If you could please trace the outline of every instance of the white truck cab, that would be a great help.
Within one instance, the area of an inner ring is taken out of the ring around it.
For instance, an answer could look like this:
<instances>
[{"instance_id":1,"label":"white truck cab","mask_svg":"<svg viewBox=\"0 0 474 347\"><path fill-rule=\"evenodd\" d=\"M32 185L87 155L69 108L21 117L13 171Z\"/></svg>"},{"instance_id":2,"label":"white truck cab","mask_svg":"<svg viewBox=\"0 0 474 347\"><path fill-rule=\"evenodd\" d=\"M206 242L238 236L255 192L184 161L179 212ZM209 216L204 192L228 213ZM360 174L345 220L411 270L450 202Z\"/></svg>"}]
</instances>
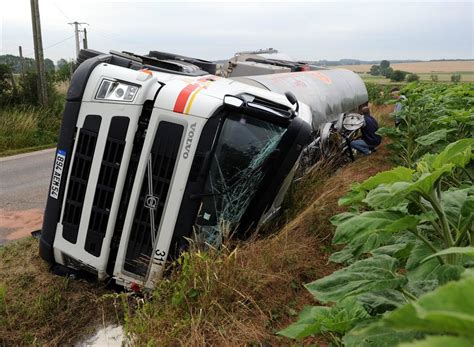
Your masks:
<instances>
[{"instance_id":1,"label":"white truck cab","mask_svg":"<svg viewBox=\"0 0 474 347\"><path fill-rule=\"evenodd\" d=\"M309 143L314 127L314 113L306 103L293 104L281 93L275 93L266 88L216 76L200 69L188 70L186 64L178 64L177 71L169 60L126 54L100 54L83 62L74 74L68 94L58 144L40 242L40 255L54 266L69 271L86 271L101 280L113 279L120 285L152 288L162 275L166 261L177 257L190 240L218 247L227 231L244 238L279 209L303 149Z\"/></svg>"}]
</instances>

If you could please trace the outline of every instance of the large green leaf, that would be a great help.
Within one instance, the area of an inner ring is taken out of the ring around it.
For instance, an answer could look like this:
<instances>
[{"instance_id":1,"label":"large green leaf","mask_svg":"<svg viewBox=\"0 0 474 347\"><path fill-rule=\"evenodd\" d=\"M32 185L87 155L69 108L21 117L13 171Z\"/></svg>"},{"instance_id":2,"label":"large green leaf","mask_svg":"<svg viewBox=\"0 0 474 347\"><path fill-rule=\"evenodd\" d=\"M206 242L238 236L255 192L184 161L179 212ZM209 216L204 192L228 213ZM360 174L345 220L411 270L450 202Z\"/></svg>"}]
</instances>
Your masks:
<instances>
[{"instance_id":1,"label":"large green leaf","mask_svg":"<svg viewBox=\"0 0 474 347\"><path fill-rule=\"evenodd\" d=\"M407 277L410 281L421 281L429 279L433 279L437 278L436 272L441 265L438 259L432 259L422 264L422 260L433 253L431 249L427 245L422 242L418 240L412 250L408 258L406 263Z\"/></svg>"},{"instance_id":2,"label":"large green leaf","mask_svg":"<svg viewBox=\"0 0 474 347\"><path fill-rule=\"evenodd\" d=\"M360 253L360 246L347 245L347 246L342 249L342 250L332 253L329 259L331 262L340 263L345 263L349 261L354 258L355 255Z\"/></svg>"},{"instance_id":3,"label":"large green leaf","mask_svg":"<svg viewBox=\"0 0 474 347\"><path fill-rule=\"evenodd\" d=\"M472 297L474 285L474 277L467 277L455 282L450 282L432 292L424 295L417 300L403 306L388 314L383 318L383 322L388 326L395 329L441 334L452 334L467 337L473 342L474 340L474 301Z\"/></svg>"},{"instance_id":4,"label":"large green leaf","mask_svg":"<svg viewBox=\"0 0 474 347\"><path fill-rule=\"evenodd\" d=\"M411 332L397 331L378 324L376 319L371 322L366 321L359 324L346 334L343 338L343 343L345 347L393 347L404 341L410 341L417 337L421 337L416 333Z\"/></svg>"},{"instance_id":5,"label":"large green leaf","mask_svg":"<svg viewBox=\"0 0 474 347\"><path fill-rule=\"evenodd\" d=\"M433 190L435 185L440 178L442 176L447 173L452 171L454 164L447 164L429 173L425 173L421 175L418 179L407 187L405 193L415 192L426 195L429 195L432 190Z\"/></svg>"},{"instance_id":6,"label":"large green leaf","mask_svg":"<svg viewBox=\"0 0 474 347\"><path fill-rule=\"evenodd\" d=\"M351 205L360 203L365 197L366 193L365 191L360 189L360 184L357 183L352 185L351 190L344 196L338 200L338 204L341 206L349 206Z\"/></svg>"},{"instance_id":7,"label":"large green leaf","mask_svg":"<svg viewBox=\"0 0 474 347\"><path fill-rule=\"evenodd\" d=\"M388 244L378 248L375 248L369 252L373 255L380 255L385 254L400 260L408 258L415 244L415 236L411 233L402 233L395 235L393 239L391 244Z\"/></svg>"},{"instance_id":8,"label":"large green leaf","mask_svg":"<svg viewBox=\"0 0 474 347\"><path fill-rule=\"evenodd\" d=\"M467 165L472 157L472 152L474 144L474 139L462 139L450 144L441 152L433 159L432 166L437 169L441 168L447 164L453 164L458 167L463 167Z\"/></svg>"},{"instance_id":9,"label":"large green leaf","mask_svg":"<svg viewBox=\"0 0 474 347\"><path fill-rule=\"evenodd\" d=\"M446 140L446 135L451 132L455 131L455 129L450 129L442 128L444 129L437 130L425 135L421 136L416 139L417 140L415 141L424 146L428 146L438 142L442 140Z\"/></svg>"},{"instance_id":10,"label":"large green leaf","mask_svg":"<svg viewBox=\"0 0 474 347\"><path fill-rule=\"evenodd\" d=\"M316 307L305 307L299 316L299 320L277 333L277 334L294 339L299 339L316 334L327 331L339 333L344 333L349 330L357 323L364 319L368 318L369 316L361 304L354 298L347 298L330 307L314 306Z\"/></svg>"},{"instance_id":11,"label":"large green leaf","mask_svg":"<svg viewBox=\"0 0 474 347\"><path fill-rule=\"evenodd\" d=\"M336 215L331 218L330 221L334 226L338 226L339 225L356 215L358 214L354 212L344 212Z\"/></svg>"},{"instance_id":12,"label":"large green leaf","mask_svg":"<svg viewBox=\"0 0 474 347\"><path fill-rule=\"evenodd\" d=\"M392 289L388 289L382 291L365 293L357 296L358 301L362 304L368 313L373 316L374 315L383 313L387 311L390 311L405 304L407 301L404 296L400 291Z\"/></svg>"},{"instance_id":13,"label":"large green leaf","mask_svg":"<svg viewBox=\"0 0 474 347\"><path fill-rule=\"evenodd\" d=\"M359 189L370 190L382 184L386 184L398 182L410 182L413 177L414 170L401 166L392 169L387 171L381 172L371 177L362 183L359 187Z\"/></svg>"},{"instance_id":14,"label":"large green leaf","mask_svg":"<svg viewBox=\"0 0 474 347\"><path fill-rule=\"evenodd\" d=\"M387 211L382 210L378 211L368 211L354 216L346 220L337 226L333 239L333 243L337 244L346 243L350 244L352 243L359 244L373 234L382 233L394 233L413 228L418 224L419 219L417 216L407 215L401 212Z\"/></svg>"},{"instance_id":15,"label":"large green leaf","mask_svg":"<svg viewBox=\"0 0 474 347\"><path fill-rule=\"evenodd\" d=\"M469 188L461 189L451 189L442 193L441 200L442 206L450 223L455 226L458 230L462 230L466 228L472 228L472 225L474 217L474 186Z\"/></svg>"},{"instance_id":16,"label":"large green leaf","mask_svg":"<svg viewBox=\"0 0 474 347\"><path fill-rule=\"evenodd\" d=\"M377 209L390 208L398 205L404 202L406 195L409 193L408 188L412 185L408 182L396 182L392 184L382 184L368 192L365 198L363 201L373 209Z\"/></svg>"},{"instance_id":17,"label":"large green leaf","mask_svg":"<svg viewBox=\"0 0 474 347\"><path fill-rule=\"evenodd\" d=\"M406 278L396 273L397 265L397 260L385 255L381 255L366 259L360 260L349 266L340 270L336 271L330 275L305 285L305 286L316 299L322 302L335 302L347 297L372 291L379 291L387 289L395 289L403 286L406 282Z\"/></svg>"},{"instance_id":18,"label":"large green leaf","mask_svg":"<svg viewBox=\"0 0 474 347\"><path fill-rule=\"evenodd\" d=\"M314 307L306 306L302 311L299 316L298 321L290 325L282 330L277 332L277 334L283 336L294 339L300 339L311 335L316 334L321 332L321 325L322 321L321 317L323 317L327 314L330 309L329 307L318 306Z\"/></svg>"},{"instance_id":19,"label":"large green leaf","mask_svg":"<svg viewBox=\"0 0 474 347\"><path fill-rule=\"evenodd\" d=\"M398 347L471 347L474 345L469 340L461 337L453 336L429 336L422 340L416 340L411 342L405 343L401 343Z\"/></svg>"},{"instance_id":20,"label":"large green leaf","mask_svg":"<svg viewBox=\"0 0 474 347\"><path fill-rule=\"evenodd\" d=\"M440 251L425 258L420 261L423 262L438 256L442 256L450 254L462 254L467 255L474 256L474 247L470 246L465 246L467 247L451 247Z\"/></svg>"}]
</instances>

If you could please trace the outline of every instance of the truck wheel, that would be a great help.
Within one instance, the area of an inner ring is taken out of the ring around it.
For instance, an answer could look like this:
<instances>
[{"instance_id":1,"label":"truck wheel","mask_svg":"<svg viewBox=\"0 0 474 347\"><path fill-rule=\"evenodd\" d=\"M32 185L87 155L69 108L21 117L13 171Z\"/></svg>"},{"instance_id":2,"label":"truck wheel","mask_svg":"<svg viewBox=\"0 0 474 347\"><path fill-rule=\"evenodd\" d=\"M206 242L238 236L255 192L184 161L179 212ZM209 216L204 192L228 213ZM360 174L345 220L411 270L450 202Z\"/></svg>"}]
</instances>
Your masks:
<instances>
[{"instance_id":1,"label":"truck wheel","mask_svg":"<svg viewBox=\"0 0 474 347\"><path fill-rule=\"evenodd\" d=\"M89 49L84 49L80 50L79 54L76 60L76 66L78 66L83 62L88 59L92 58L99 55L104 54L104 53L95 50Z\"/></svg>"}]
</instances>

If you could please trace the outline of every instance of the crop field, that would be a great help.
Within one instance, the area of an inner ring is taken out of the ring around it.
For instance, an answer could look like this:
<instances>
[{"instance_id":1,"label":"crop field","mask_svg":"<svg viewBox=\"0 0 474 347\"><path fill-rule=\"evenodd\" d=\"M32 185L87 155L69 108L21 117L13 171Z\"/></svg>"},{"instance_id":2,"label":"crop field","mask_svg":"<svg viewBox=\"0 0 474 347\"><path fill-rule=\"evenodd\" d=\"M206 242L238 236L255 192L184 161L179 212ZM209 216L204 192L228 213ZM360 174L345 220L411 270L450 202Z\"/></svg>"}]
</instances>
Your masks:
<instances>
[{"instance_id":1,"label":"crop field","mask_svg":"<svg viewBox=\"0 0 474 347\"><path fill-rule=\"evenodd\" d=\"M339 200L339 204L349 209L330 218L335 230L332 242L342 248L332 254L329 260L343 267L331 274L306 284L306 288L320 305L304 308L295 322L277 334L298 340L317 335L327 337L335 346L472 346L474 339L472 324L474 317L474 305L467 303L474 284L474 272L471 265L474 255L474 211L473 168L472 164L474 145L473 90L471 85L410 84L401 91L408 97L398 115L401 124L397 127L384 127L378 133L391 139L389 147L398 166L370 177L362 183L353 184L351 191ZM425 121L428 114L431 122Z\"/></svg>"},{"instance_id":2,"label":"crop field","mask_svg":"<svg viewBox=\"0 0 474 347\"><path fill-rule=\"evenodd\" d=\"M474 60L470 60L468 61L429 61L425 62L403 63L396 63L389 65L394 69L396 69L418 74L423 73L452 73L456 72L463 73L474 73ZM345 68L351 70L355 72L368 73L372 65L370 64L363 64L359 65L346 65L338 66L336 67Z\"/></svg>"},{"instance_id":3,"label":"crop field","mask_svg":"<svg viewBox=\"0 0 474 347\"><path fill-rule=\"evenodd\" d=\"M407 63L397 63L389 65L395 70L400 70L418 74L421 81L430 81L432 75L437 75L439 81L443 82L447 82L451 81L451 75L457 73L461 75L461 82L474 82L474 60L469 61L438 61ZM334 68L345 68L361 74L362 78L367 81L378 83L389 83L389 80L380 76L373 76L368 73L372 65L370 64L363 64L359 65L350 65L334 66Z\"/></svg>"}]
</instances>

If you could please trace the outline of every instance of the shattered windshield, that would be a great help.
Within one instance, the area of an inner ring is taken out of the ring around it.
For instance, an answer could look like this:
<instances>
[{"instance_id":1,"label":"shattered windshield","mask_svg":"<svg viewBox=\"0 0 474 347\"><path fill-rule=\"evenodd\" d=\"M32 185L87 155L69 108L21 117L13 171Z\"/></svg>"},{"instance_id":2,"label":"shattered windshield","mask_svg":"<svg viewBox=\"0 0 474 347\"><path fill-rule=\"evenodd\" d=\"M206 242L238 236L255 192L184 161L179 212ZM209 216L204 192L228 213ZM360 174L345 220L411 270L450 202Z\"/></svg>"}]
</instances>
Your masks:
<instances>
[{"instance_id":1,"label":"shattered windshield","mask_svg":"<svg viewBox=\"0 0 474 347\"><path fill-rule=\"evenodd\" d=\"M217 247L221 245L223 236L231 232L238 224L241 218L258 189L264 175L268 160L276 148L286 129L275 124L242 114L233 114L225 118L218 141L216 145L204 191L202 202L195 224L195 233L198 243L203 243Z\"/></svg>"}]
</instances>

